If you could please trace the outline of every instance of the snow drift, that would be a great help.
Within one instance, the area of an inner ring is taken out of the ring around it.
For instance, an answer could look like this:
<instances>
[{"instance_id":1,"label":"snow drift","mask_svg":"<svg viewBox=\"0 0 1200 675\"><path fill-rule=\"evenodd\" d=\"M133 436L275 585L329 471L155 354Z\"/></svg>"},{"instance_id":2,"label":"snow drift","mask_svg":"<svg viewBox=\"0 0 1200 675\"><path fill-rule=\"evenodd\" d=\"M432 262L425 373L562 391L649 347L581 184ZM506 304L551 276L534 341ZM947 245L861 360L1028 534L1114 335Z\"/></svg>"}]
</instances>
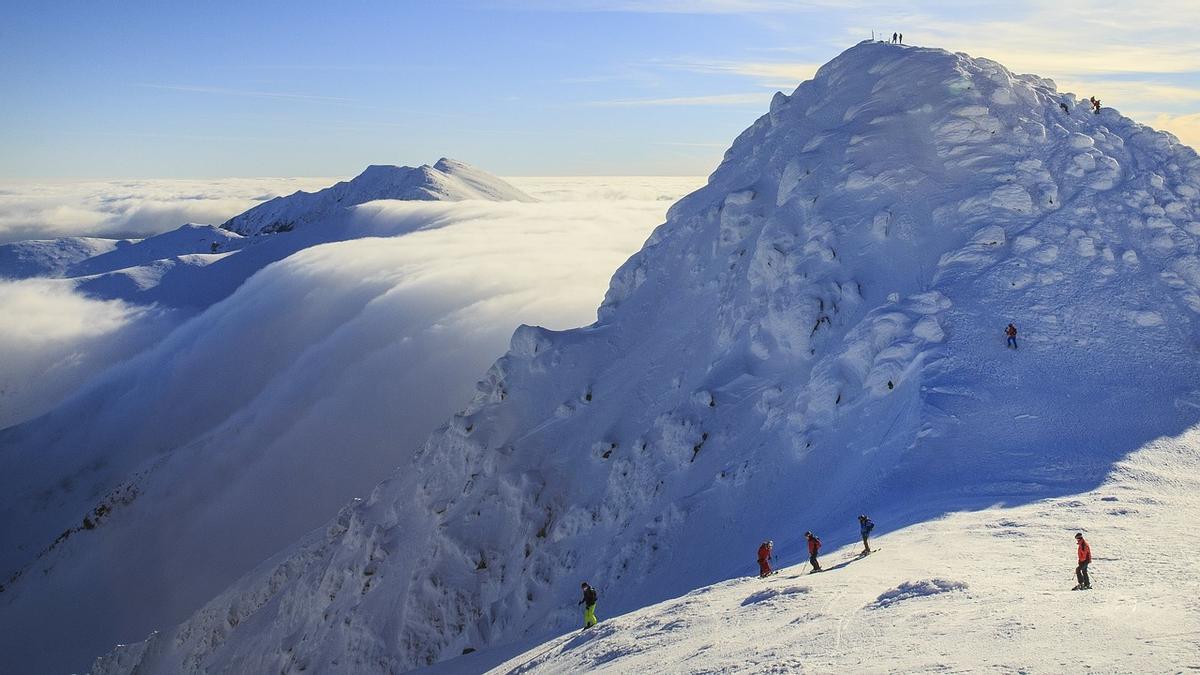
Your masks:
<instances>
[{"instance_id":1,"label":"snow drift","mask_svg":"<svg viewBox=\"0 0 1200 675\"><path fill-rule=\"evenodd\" d=\"M769 111L737 138L706 187L679 201L643 248L616 272L595 324L566 332L523 326L481 383L473 402L430 438L408 465L333 520L231 587L186 622L98 660L96 672L313 671L397 672L575 623L580 579L604 589L603 615L611 616L754 570L752 551L769 536L781 551L800 550L803 530L816 529L831 546L855 539L854 515L866 511L888 531L954 511L1023 504L1094 489L1121 459L1160 434L1178 434L1200 418L1196 348L1200 269L1196 248L1200 161L1192 150L1109 109L1096 116L1044 78L1012 74L995 62L936 50L864 42L840 55L790 95L776 94ZM1005 350L1002 329L1011 320L1021 328L1020 350Z\"/></svg>"}]
</instances>

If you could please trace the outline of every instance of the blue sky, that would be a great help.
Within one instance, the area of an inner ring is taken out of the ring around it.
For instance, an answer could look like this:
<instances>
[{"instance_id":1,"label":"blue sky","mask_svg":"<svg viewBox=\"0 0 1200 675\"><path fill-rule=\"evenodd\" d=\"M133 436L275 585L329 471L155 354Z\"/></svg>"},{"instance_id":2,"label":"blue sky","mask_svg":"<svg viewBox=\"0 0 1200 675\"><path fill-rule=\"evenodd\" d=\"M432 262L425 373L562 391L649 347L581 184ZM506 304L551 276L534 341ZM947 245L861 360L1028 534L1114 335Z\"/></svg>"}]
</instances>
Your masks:
<instances>
[{"instance_id":1,"label":"blue sky","mask_svg":"<svg viewBox=\"0 0 1200 675\"><path fill-rule=\"evenodd\" d=\"M733 138L764 111L775 89L790 90L840 51L877 31L903 30L909 43L938 46L996 59L1018 72L1036 72L1083 96L1094 94L1129 115L1200 145L1200 43L1192 35L1200 21L1200 2L959 3L890 3L884 11L868 3L759 0L450 0L438 2L23 2L5 12L0 27L0 145L0 179L351 175L369 163L419 164L450 155L503 175L642 174L692 175L710 173Z\"/></svg>"}]
</instances>

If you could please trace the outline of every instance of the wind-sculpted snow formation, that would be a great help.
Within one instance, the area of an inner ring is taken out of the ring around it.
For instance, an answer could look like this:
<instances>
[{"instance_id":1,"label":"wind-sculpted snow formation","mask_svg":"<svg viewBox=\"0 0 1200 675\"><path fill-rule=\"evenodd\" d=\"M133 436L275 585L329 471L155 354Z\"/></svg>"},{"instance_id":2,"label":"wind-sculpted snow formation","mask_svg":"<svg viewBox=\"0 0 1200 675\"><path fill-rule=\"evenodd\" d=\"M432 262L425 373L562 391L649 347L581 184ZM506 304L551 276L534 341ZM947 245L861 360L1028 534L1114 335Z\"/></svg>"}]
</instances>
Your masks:
<instances>
[{"instance_id":1,"label":"wind-sculpted snow formation","mask_svg":"<svg viewBox=\"0 0 1200 675\"><path fill-rule=\"evenodd\" d=\"M930 49L864 42L832 60L738 137L705 187L678 202L642 249L616 272L595 324L564 332L522 326L481 384L473 402L431 437L408 466L317 531L238 582L187 621L97 660L95 672L397 672L576 624L580 580L600 588L602 619L755 570L753 551L767 537L781 553L801 550L803 530L814 529L833 547L857 538L854 515L867 511L888 531L954 511L1023 504L1094 489L1123 457L1160 435L1179 433L1200 418L1199 365L1194 357L1200 301L1200 159L1172 138L1105 109L1097 115L1041 77L1012 74L996 62ZM1003 328L1011 320L1020 328L1019 350L1005 350Z\"/></svg>"}]
</instances>

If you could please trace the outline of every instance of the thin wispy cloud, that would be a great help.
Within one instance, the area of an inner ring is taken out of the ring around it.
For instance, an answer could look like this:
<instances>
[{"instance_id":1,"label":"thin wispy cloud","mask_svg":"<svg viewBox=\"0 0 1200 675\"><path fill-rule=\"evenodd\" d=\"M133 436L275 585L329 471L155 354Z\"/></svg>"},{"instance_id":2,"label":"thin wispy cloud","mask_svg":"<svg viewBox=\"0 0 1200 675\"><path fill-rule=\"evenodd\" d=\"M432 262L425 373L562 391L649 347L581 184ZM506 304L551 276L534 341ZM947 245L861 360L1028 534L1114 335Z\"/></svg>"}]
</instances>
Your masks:
<instances>
[{"instance_id":1,"label":"thin wispy cloud","mask_svg":"<svg viewBox=\"0 0 1200 675\"><path fill-rule=\"evenodd\" d=\"M544 11L653 13L672 14L737 14L760 13L801 13L833 8L847 8L866 5L854 0L839 1L833 0L809 0L802 2L791 0L575 0L569 3L553 0L497 0L490 5L501 8Z\"/></svg>"},{"instance_id":2,"label":"thin wispy cloud","mask_svg":"<svg viewBox=\"0 0 1200 675\"><path fill-rule=\"evenodd\" d=\"M172 91L230 96L322 102L339 103L355 103L355 99L340 97L284 92L245 90L218 87L193 85L155 84L142 83L135 86L147 88Z\"/></svg>"},{"instance_id":3,"label":"thin wispy cloud","mask_svg":"<svg viewBox=\"0 0 1200 675\"><path fill-rule=\"evenodd\" d=\"M620 99L584 102L582 105L589 107L667 107L674 106L681 107L704 106L739 106L762 105L770 100L769 95L760 92L756 93L741 93L678 97L629 99Z\"/></svg>"},{"instance_id":4,"label":"thin wispy cloud","mask_svg":"<svg viewBox=\"0 0 1200 675\"><path fill-rule=\"evenodd\" d=\"M729 143L719 143L715 142L711 143L695 142L680 142L660 141L653 144L656 145L677 147L715 148L725 148L729 147Z\"/></svg>"},{"instance_id":5,"label":"thin wispy cloud","mask_svg":"<svg viewBox=\"0 0 1200 675\"><path fill-rule=\"evenodd\" d=\"M760 86L776 89L791 90L801 82L812 78L821 64L802 62L772 61L703 60L678 59L659 63L661 67L704 74L741 76L752 80Z\"/></svg>"}]
</instances>

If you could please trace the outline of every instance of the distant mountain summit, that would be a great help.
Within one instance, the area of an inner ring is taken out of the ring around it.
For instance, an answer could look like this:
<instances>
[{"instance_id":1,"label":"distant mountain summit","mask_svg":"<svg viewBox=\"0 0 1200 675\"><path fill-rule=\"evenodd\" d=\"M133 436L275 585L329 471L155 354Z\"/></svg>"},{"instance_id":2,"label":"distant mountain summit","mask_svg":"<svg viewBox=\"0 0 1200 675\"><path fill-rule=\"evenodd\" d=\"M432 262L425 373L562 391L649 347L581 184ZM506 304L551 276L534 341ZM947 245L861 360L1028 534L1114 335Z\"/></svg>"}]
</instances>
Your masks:
<instances>
[{"instance_id":1,"label":"distant mountain summit","mask_svg":"<svg viewBox=\"0 0 1200 675\"><path fill-rule=\"evenodd\" d=\"M443 158L431 166L405 167L390 165L371 165L357 177L313 193L300 191L285 197L277 197L228 220L220 227L244 235L258 235L291 230L306 224L329 219L347 208L371 201L383 199L413 201L453 201L476 200L532 202L536 200L503 180L460 161Z\"/></svg>"}]
</instances>

